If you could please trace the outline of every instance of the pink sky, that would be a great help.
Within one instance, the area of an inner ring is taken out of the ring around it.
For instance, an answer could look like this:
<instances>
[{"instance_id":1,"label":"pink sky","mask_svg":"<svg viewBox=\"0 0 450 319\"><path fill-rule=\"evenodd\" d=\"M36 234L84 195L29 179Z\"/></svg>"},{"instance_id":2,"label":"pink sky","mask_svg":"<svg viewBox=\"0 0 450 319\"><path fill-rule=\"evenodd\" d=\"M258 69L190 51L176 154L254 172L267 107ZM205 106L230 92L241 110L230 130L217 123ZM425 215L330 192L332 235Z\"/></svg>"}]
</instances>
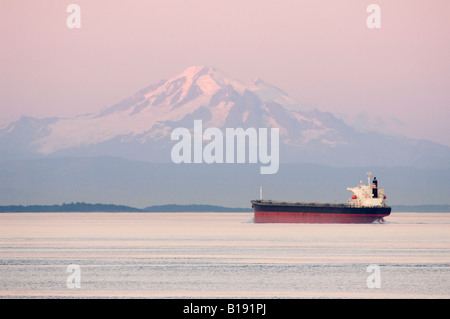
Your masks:
<instances>
[{"instance_id":1,"label":"pink sky","mask_svg":"<svg viewBox=\"0 0 450 319\"><path fill-rule=\"evenodd\" d=\"M104 0L38 0L0 1L0 128L24 115L39 117L70 116L97 111L116 103L148 85L173 76L192 65L202 65L215 67L236 78L246 81L259 77L280 88L299 101L347 118L369 128L376 124L389 130L409 137L433 140L450 146L450 37L449 0L304 0L151 0L118 1ZM66 8L71 2L81 6L81 29L68 29ZM381 7L381 29L367 29L367 5L375 3Z\"/></svg>"}]
</instances>

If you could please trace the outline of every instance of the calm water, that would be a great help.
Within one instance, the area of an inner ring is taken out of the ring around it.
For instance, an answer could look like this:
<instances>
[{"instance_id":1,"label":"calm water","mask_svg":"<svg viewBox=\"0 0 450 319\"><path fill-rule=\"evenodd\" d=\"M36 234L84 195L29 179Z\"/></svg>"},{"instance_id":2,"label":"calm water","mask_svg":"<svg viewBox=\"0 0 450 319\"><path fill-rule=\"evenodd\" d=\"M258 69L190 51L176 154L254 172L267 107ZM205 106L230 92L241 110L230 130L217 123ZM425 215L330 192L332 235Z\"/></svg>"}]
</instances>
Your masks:
<instances>
[{"instance_id":1,"label":"calm water","mask_svg":"<svg viewBox=\"0 0 450 319\"><path fill-rule=\"evenodd\" d=\"M353 225L313 224L253 224L251 213L17 213L13 214L0 214L0 297L15 298L99 298L331 298L450 298L450 214L393 213L384 224ZM369 287L367 280L374 275L379 288ZM69 265L76 265L80 272L67 272ZM378 271L368 272L368 265L376 265ZM79 288L71 286L77 282L81 283Z\"/></svg>"}]
</instances>

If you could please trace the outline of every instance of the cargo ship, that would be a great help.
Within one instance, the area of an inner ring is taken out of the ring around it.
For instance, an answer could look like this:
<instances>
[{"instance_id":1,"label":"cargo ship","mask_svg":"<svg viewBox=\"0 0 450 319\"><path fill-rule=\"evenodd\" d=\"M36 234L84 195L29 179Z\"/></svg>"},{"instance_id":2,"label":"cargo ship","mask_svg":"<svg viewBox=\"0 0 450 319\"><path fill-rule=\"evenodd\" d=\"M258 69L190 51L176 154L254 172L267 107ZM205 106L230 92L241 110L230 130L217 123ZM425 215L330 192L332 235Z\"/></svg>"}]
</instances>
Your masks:
<instances>
[{"instance_id":1,"label":"cargo ship","mask_svg":"<svg viewBox=\"0 0 450 319\"><path fill-rule=\"evenodd\" d=\"M251 201L254 212L254 223L366 223L383 222L385 217L390 215L391 207L386 204L386 196L384 193L384 188L379 188L376 177L371 180L372 175L369 171L367 174L368 183L363 185L362 182L357 187L347 187L353 194L347 202L342 204L322 203L292 202L286 202L267 200L263 200L261 190L260 191L260 199Z\"/></svg>"}]
</instances>

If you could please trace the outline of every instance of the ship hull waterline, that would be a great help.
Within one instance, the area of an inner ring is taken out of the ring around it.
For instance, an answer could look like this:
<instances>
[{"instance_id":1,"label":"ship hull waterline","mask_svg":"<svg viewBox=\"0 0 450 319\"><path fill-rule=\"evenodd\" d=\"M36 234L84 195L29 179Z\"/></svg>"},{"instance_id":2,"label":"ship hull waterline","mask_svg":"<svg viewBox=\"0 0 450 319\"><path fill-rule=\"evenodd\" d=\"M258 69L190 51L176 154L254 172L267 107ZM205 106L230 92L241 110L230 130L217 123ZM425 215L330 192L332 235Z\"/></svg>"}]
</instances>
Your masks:
<instances>
[{"instance_id":1,"label":"ship hull waterline","mask_svg":"<svg viewBox=\"0 0 450 319\"><path fill-rule=\"evenodd\" d=\"M391 207L386 206L380 207L354 207L343 204L320 204L288 203L284 204L278 203L263 203L260 201L252 201L252 206L254 210L254 222L257 223L365 223L384 222L383 218L390 215Z\"/></svg>"}]
</instances>

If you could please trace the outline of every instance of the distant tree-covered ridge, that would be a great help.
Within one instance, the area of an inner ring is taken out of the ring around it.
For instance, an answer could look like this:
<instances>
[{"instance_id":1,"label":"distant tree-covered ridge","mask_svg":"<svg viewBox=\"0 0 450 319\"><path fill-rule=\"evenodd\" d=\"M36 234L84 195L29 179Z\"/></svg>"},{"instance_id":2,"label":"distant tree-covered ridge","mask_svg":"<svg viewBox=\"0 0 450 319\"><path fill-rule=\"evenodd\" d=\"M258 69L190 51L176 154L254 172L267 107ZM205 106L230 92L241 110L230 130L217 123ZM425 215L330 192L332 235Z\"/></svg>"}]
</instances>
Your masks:
<instances>
[{"instance_id":1,"label":"distant tree-covered ridge","mask_svg":"<svg viewBox=\"0 0 450 319\"><path fill-rule=\"evenodd\" d=\"M150 206L143 209L142 211L147 212L249 212L254 211L250 208L232 208L220 206L211 205L207 205L193 204L187 205L167 204L169 205Z\"/></svg>"},{"instance_id":2,"label":"distant tree-covered ridge","mask_svg":"<svg viewBox=\"0 0 450 319\"><path fill-rule=\"evenodd\" d=\"M82 202L72 203L65 203L61 205L16 205L0 206L0 212L70 212L250 212L251 208L229 208L220 206L191 204L192 205L179 205L173 204L165 205L151 206L141 209L129 206L110 204L94 204Z\"/></svg>"},{"instance_id":3,"label":"distant tree-covered ridge","mask_svg":"<svg viewBox=\"0 0 450 319\"><path fill-rule=\"evenodd\" d=\"M77 202L75 203L65 203L61 205L20 205L0 206L0 212L138 212L142 210L133 207L121 205L107 204L93 204L82 202Z\"/></svg>"},{"instance_id":4,"label":"distant tree-covered ridge","mask_svg":"<svg viewBox=\"0 0 450 319\"><path fill-rule=\"evenodd\" d=\"M392 207L392 211L395 212L450 212L450 205L446 205L445 204L441 205L396 205Z\"/></svg>"}]
</instances>

